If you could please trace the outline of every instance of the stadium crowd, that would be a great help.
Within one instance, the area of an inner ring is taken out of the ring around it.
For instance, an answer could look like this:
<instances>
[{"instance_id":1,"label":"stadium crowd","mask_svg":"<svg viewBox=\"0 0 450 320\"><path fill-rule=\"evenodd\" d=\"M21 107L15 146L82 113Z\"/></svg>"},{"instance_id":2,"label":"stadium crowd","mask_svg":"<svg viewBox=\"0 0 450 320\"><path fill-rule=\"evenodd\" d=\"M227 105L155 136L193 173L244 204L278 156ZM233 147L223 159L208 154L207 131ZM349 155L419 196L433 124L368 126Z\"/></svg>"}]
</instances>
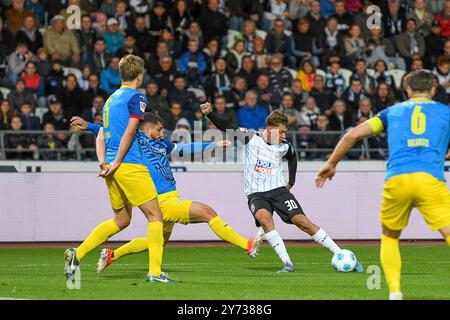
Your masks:
<instances>
[{"instance_id":1,"label":"stadium crowd","mask_svg":"<svg viewBox=\"0 0 450 320\"><path fill-rule=\"evenodd\" d=\"M80 116L91 122L100 123L102 107L109 95L121 86L117 63L126 54L137 54L146 60L146 73L142 90L148 97L147 111L157 112L164 118L167 130L191 130L195 127L205 129L213 127L202 115L199 105L206 100L213 102L216 113L241 127L256 129L263 128L266 116L275 109L288 116L292 135L301 158L322 159L327 157L327 153L303 151L308 149L333 148L339 135L311 134L315 132L345 131L398 101L406 99L401 77L410 70L427 69L434 73L437 90L436 100L448 104L450 95L450 0L344 0L131 0L127 1L107 0L0 0L0 100L0 130L20 131L14 134L4 135L4 147L16 150L5 153L7 158L30 159L58 159L57 152L36 153L38 149L89 148L94 147L94 137L87 135L74 135L75 129L68 126L71 116ZM386 139L382 136L362 142L363 147L379 150L370 153L369 158L386 159ZM66 9L73 4L81 7L80 29L67 28L72 13ZM381 25L369 24L377 19L366 8L376 4L381 10ZM349 155L350 159L366 159L367 153L358 152ZM44 130L39 136L19 133L23 130ZM54 134L53 130L68 130L66 134Z\"/></svg>"}]
</instances>

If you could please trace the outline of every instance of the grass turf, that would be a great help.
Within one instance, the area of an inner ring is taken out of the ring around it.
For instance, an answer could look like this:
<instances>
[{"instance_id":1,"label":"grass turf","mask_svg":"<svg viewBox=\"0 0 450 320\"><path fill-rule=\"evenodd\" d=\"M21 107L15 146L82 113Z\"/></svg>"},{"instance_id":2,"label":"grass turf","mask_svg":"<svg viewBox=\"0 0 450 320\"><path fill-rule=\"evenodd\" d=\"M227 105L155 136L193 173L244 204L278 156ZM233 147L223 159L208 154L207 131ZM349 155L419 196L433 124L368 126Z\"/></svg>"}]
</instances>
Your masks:
<instances>
[{"instance_id":1,"label":"grass turf","mask_svg":"<svg viewBox=\"0 0 450 320\"><path fill-rule=\"evenodd\" d=\"M42 248L0 248L0 298L57 299L216 299L270 299L274 300L287 299L386 299L388 294L383 274L380 274L382 288L371 290L367 289L368 273L338 273L333 271L330 264L331 257L328 251L318 246L292 246L288 248L290 255L298 270L295 274L276 274L282 265L271 248L263 246L257 259L251 259L238 249L228 246L206 247L169 247L165 249L164 270L180 283L172 284L148 283L144 281L147 271L147 254L141 254L124 257L100 274L95 273L99 250L88 255L81 265L81 290L68 290L63 275L63 248L46 247ZM401 247L403 262L403 289L406 299L450 299L450 251L446 245L406 245ZM354 251L366 270L369 265L379 265L379 246L345 246Z\"/></svg>"}]
</instances>

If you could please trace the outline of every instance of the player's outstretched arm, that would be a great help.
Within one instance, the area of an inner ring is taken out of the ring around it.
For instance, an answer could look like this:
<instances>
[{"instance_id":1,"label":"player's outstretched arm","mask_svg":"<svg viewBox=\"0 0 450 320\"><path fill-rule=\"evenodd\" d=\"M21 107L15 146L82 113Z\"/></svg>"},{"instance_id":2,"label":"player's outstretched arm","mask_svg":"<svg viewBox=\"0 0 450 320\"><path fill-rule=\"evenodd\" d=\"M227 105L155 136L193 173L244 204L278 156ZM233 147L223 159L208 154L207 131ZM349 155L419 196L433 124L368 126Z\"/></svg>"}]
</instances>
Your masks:
<instances>
[{"instance_id":1,"label":"player's outstretched arm","mask_svg":"<svg viewBox=\"0 0 450 320\"><path fill-rule=\"evenodd\" d=\"M283 157L288 160L288 164L289 178L288 185L286 186L289 190L294 186L296 178L297 166L297 156L296 152L293 147L289 143L289 149L285 156Z\"/></svg>"},{"instance_id":2,"label":"player's outstretched arm","mask_svg":"<svg viewBox=\"0 0 450 320\"><path fill-rule=\"evenodd\" d=\"M101 125L96 124L88 122L82 118L77 116L75 116L71 118L70 122L71 126L75 126L82 130L88 130L92 132L96 135L98 135Z\"/></svg>"},{"instance_id":3,"label":"player's outstretched arm","mask_svg":"<svg viewBox=\"0 0 450 320\"><path fill-rule=\"evenodd\" d=\"M325 183L327 179L331 180L335 173L335 169L337 165L342 159L351 149L359 140L369 137L375 133L371 125L367 121L363 123L352 129L347 133L343 137L338 143L329 159L326 163L316 175L316 186L321 189Z\"/></svg>"},{"instance_id":4,"label":"player's outstretched arm","mask_svg":"<svg viewBox=\"0 0 450 320\"><path fill-rule=\"evenodd\" d=\"M140 119L136 118L129 118L128 125L121 139L118 151L115 160L111 163L108 171L106 174L106 176L113 174L117 169L120 165L127 152L130 147L138 128Z\"/></svg>"}]
</instances>

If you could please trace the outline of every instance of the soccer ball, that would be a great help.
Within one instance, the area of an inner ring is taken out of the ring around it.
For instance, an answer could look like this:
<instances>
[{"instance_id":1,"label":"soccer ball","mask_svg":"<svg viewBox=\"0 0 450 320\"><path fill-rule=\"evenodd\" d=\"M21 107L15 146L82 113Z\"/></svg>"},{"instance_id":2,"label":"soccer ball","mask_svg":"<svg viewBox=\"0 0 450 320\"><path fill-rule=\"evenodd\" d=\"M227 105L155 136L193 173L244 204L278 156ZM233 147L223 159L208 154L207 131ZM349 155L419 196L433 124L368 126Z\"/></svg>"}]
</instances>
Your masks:
<instances>
[{"instance_id":1,"label":"soccer ball","mask_svg":"<svg viewBox=\"0 0 450 320\"><path fill-rule=\"evenodd\" d=\"M344 249L335 253L331 261L331 262L333 269L339 272L349 272L353 271L356 265L357 261L357 260L353 252L349 250L345 249Z\"/></svg>"}]
</instances>

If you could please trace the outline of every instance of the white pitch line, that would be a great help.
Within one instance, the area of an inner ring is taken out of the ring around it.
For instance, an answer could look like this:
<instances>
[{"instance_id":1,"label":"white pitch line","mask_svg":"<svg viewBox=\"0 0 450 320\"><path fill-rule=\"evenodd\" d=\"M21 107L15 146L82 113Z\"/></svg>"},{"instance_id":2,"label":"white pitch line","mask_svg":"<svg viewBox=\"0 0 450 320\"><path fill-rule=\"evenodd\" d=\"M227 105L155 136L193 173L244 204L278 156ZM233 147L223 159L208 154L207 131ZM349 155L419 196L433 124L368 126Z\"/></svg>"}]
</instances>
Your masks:
<instances>
[{"instance_id":1,"label":"white pitch line","mask_svg":"<svg viewBox=\"0 0 450 320\"><path fill-rule=\"evenodd\" d=\"M20 298L4 297L0 297L0 300L30 300L32 299Z\"/></svg>"}]
</instances>

